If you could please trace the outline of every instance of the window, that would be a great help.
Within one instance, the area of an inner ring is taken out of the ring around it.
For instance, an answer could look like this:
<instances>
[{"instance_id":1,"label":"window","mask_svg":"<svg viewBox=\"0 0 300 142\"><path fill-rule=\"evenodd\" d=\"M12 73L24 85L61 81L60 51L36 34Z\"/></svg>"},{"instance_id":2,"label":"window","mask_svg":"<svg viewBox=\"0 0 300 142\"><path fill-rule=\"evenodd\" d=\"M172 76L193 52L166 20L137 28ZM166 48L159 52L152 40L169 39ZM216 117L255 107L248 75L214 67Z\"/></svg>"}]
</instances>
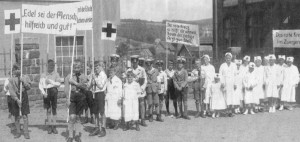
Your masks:
<instances>
[{"instance_id":1,"label":"window","mask_svg":"<svg viewBox=\"0 0 300 142\"><path fill-rule=\"evenodd\" d=\"M226 18L224 21L224 32L225 46L226 48L231 47L237 46L237 39L240 39L237 37L238 35L237 31L238 27L237 18L233 16L233 17Z\"/></svg>"},{"instance_id":2,"label":"window","mask_svg":"<svg viewBox=\"0 0 300 142\"><path fill-rule=\"evenodd\" d=\"M252 15L247 18L247 26L246 30L247 34L246 33L247 39L247 47L250 48L262 48L262 44L263 40L262 35L262 19L263 15L261 13L257 14L259 13Z\"/></svg>"},{"instance_id":3,"label":"window","mask_svg":"<svg viewBox=\"0 0 300 142\"><path fill-rule=\"evenodd\" d=\"M61 75L59 76L65 77L70 73L71 61L73 45L74 37L72 36L58 36L60 37L56 37L56 52L57 68L57 72ZM75 46L75 52L74 54L75 58L73 59L82 59L80 60L84 61L84 37L82 36L78 36L76 37Z\"/></svg>"}]
</instances>

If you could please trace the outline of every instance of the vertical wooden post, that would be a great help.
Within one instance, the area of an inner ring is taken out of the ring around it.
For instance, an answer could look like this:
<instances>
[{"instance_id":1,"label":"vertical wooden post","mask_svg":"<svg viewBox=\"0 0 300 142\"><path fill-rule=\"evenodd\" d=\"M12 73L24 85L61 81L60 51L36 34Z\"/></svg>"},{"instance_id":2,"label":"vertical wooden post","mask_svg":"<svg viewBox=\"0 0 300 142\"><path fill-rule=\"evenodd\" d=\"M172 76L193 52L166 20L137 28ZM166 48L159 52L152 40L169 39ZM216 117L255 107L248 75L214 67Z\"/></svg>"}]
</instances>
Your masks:
<instances>
[{"instance_id":1,"label":"vertical wooden post","mask_svg":"<svg viewBox=\"0 0 300 142\"><path fill-rule=\"evenodd\" d=\"M21 33L21 52L20 50L21 54L20 63L21 61L20 65L21 63L20 69L21 67L20 72L21 70L20 77L21 78L22 78L23 70L23 33ZM21 81L20 86L20 97L21 107L20 105L19 110L20 116L22 116L22 110L21 112L22 108L22 94L23 86Z\"/></svg>"},{"instance_id":2,"label":"vertical wooden post","mask_svg":"<svg viewBox=\"0 0 300 142\"><path fill-rule=\"evenodd\" d=\"M6 53L5 48L3 48L3 52L4 62L3 60L4 64L4 74L6 77Z\"/></svg>"},{"instance_id":3,"label":"vertical wooden post","mask_svg":"<svg viewBox=\"0 0 300 142\"><path fill-rule=\"evenodd\" d=\"M11 43L10 56L10 77L12 77L12 73L13 61L13 50L14 44L13 46L14 42L13 39L14 41L14 34L11 34Z\"/></svg>"},{"instance_id":4,"label":"vertical wooden post","mask_svg":"<svg viewBox=\"0 0 300 142\"><path fill-rule=\"evenodd\" d=\"M85 59L84 64L85 64L84 67L85 67L84 70L85 75L87 75L87 32L85 29L84 36L84 61Z\"/></svg>"}]
</instances>

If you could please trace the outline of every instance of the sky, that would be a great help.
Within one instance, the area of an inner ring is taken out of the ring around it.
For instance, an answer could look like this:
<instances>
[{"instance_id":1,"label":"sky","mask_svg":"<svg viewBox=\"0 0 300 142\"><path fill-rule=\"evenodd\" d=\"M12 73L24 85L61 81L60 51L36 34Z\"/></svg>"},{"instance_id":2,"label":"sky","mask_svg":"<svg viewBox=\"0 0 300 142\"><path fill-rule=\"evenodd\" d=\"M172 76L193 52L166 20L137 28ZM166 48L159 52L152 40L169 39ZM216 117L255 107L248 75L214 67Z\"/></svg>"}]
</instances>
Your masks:
<instances>
[{"instance_id":1,"label":"sky","mask_svg":"<svg viewBox=\"0 0 300 142\"><path fill-rule=\"evenodd\" d=\"M137 19L157 21L161 21L165 19L170 20L199 20L203 19L212 18L212 0L120 0L121 15L121 19Z\"/></svg>"}]
</instances>

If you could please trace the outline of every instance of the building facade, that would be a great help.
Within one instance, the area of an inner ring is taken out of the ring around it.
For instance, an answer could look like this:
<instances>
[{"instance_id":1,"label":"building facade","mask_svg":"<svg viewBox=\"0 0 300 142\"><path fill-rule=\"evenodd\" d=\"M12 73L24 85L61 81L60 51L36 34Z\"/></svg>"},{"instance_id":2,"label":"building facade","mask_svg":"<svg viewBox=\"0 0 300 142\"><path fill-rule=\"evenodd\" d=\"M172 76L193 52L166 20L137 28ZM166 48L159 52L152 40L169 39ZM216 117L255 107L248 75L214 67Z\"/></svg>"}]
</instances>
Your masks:
<instances>
[{"instance_id":1,"label":"building facade","mask_svg":"<svg viewBox=\"0 0 300 142\"><path fill-rule=\"evenodd\" d=\"M258 55L263 56L271 54L279 55L294 56L295 58L294 64L300 68L300 47L294 48L273 48L272 30L289 30L300 29L300 0L214 0L214 27L215 31L214 36L214 53L216 58L221 62L223 61L225 52L230 51L230 47L241 47L241 53L235 57L241 58L245 55L253 56ZM298 94L297 101L300 102L300 98ZM298 92L300 91L298 87ZM253 61L252 57L251 61Z\"/></svg>"}]
</instances>

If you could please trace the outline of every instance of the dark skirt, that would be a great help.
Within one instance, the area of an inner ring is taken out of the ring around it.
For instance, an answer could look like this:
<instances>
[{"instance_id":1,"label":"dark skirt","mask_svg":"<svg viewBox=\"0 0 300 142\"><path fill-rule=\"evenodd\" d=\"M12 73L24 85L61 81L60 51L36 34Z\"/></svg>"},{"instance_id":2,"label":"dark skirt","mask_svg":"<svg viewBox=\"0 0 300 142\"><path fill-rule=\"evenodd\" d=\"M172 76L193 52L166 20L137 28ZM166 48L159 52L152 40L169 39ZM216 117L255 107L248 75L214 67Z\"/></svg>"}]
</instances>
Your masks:
<instances>
[{"instance_id":1,"label":"dark skirt","mask_svg":"<svg viewBox=\"0 0 300 142\"><path fill-rule=\"evenodd\" d=\"M28 96L26 91L23 91L22 94L22 104L21 109L22 115L26 115L30 114L29 103ZM17 102L18 101L12 100L12 107L11 111L12 115L16 116L20 116L19 107ZM18 93L18 98L20 98L19 94Z\"/></svg>"}]
</instances>

